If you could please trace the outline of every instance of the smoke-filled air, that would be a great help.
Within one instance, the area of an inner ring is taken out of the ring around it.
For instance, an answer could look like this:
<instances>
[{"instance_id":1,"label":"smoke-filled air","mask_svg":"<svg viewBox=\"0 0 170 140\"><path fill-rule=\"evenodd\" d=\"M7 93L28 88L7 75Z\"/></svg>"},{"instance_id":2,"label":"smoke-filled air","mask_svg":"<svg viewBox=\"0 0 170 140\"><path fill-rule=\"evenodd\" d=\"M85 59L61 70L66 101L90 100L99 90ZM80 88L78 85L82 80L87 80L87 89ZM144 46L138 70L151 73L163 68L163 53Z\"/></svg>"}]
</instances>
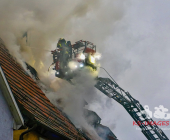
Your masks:
<instances>
[{"instance_id":1,"label":"smoke-filled air","mask_svg":"<svg viewBox=\"0 0 170 140\"><path fill-rule=\"evenodd\" d=\"M9 51L30 75L25 63L26 62L36 69L40 80L37 82L51 102L66 114L74 124L78 128L88 133L90 137L96 140L101 140L92 126L87 122L94 118L87 119L84 115L83 108L94 111L101 117L101 124L108 126L120 140L135 139L141 140L146 139L144 135L133 126L133 119L120 104L101 93L94 88L96 76L107 77L106 73L98 68L95 73L86 68L76 72L76 76L72 79L72 83L55 76L54 66L50 67L53 62L53 56L50 51L57 49L57 45L59 38L63 38L73 44L77 41L82 40L89 41L96 45L97 53L101 54L101 59L97 65L105 68L120 86L122 88L127 91L137 100L143 105L147 105L153 113L156 106L162 105L167 109L170 105L169 99L170 85L169 87L170 79L169 67L170 41L170 9L170 0L91 0L50 0L46 1L38 0L0 0L0 37L4 42ZM70 62L69 67L75 69L75 62ZM170 137L169 131L164 131L167 136Z\"/></svg>"},{"instance_id":2,"label":"smoke-filled air","mask_svg":"<svg viewBox=\"0 0 170 140\"><path fill-rule=\"evenodd\" d=\"M48 69L53 60L50 51L55 49L59 38L64 38L74 44L74 42L83 39L92 42L96 45L99 52L103 50L104 41L114 30L114 25L123 17L124 9L124 0L104 0L106 1L98 0L66 0L62 1L58 0L50 0L46 1L36 0L37 1L29 0L12 0L14 1L0 0L0 37L5 43L10 52L26 70L25 61L35 68L39 75L40 80L39 85L45 92L50 101L68 115L76 127L88 132L95 140L101 140L93 128L88 124L83 115L83 108L86 102L90 104L100 100L100 96L96 92L94 88L95 82L95 76L87 69L80 71L74 79L74 85L72 85L66 81L55 77L54 71ZM87 104L85 108L89 108Z\"/></svg>"},{"instance_id":3,"label":"smoke-filled air","mask_svg":"<svg viewBox=\"0 0 170 140\"><path fill-rule=\"evenodd\" d=\"M52 60L50 60L51 57L49 51L56 48L56 44L59 38L63 37L67 40L69 40L73 43L81 39L90 41L98 45L102 45L101 42L110 34L113 29L113 24L117 22L121 18L123 14L122 1L113 0L115 1L108 0L106 1L93 0L79 1L78 0L72 1L67 0L65 1L58 1L54 0L44 1L43 2L39 0L35 1L26 0L24 1L18 0L12 1L8 1L2 0L0 3L0 16L1 20L0 25L0 35L8 47L11 53L15 55L19 62L23 59L35 67L38 71L42 73L46 71L49 65ZM28 39L26 44L22 39L25 32L28 32Z\"/></svg>"}]
</instances>

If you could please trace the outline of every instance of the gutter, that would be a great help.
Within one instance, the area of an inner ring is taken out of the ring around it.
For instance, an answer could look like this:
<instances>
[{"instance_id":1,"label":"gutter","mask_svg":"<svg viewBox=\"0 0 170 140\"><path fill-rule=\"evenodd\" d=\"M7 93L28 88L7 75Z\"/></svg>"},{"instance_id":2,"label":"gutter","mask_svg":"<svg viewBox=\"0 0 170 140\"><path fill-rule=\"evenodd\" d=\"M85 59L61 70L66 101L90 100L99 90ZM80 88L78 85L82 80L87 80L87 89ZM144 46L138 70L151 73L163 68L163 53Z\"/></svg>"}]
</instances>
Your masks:
<instances>
[{"instance_id":1,"label":"gutter","mask_svg":"<svg viewBox=\"0 0 170 140\"><path fill-rule=\"evenodd\" d=\"M21 113L19 108L14 97L9 85L4 73L1 66L0 67L0 88L2 91L2 93L4 96L8 105L12 115L14 119L14 122L16 129L21 126L24 125L24 120Z\"/></svg>"}]
</instances>

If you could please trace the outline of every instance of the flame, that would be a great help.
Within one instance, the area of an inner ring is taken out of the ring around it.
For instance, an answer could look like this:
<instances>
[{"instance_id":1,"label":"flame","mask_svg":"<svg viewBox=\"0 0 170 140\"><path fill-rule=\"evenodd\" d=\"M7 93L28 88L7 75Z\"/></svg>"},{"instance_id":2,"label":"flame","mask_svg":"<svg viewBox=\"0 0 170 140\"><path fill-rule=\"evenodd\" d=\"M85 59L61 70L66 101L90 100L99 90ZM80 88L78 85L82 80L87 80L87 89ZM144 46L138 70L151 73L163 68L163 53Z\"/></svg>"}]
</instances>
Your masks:
<instances>
[{"instance_id":1,"label":"flame","mask_svg":"<svg viewBox=\"0 0 170 140\"><path fill-rule=\"evenodd\" d=\"M43 62L41 60L40 62L40 68L41 70L44 66Z\"/></svg>"}]
</instances>

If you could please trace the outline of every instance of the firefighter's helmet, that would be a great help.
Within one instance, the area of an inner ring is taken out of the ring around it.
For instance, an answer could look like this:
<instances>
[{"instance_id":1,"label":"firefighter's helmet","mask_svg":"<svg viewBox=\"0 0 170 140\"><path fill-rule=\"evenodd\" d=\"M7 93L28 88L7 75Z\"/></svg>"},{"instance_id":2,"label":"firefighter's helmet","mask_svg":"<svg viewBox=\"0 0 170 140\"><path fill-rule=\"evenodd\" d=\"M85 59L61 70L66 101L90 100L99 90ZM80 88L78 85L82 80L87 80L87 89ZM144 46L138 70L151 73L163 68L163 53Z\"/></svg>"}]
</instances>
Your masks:
<instances>
[{"instance_id":1,"label":"firefighter's helmet","mask_svg":"<svg viewBox=\"0 0 170 140\"><path fill-rule=\"evenodd\" d=\"M58 48L60 48L64 45L65 47L66 43L66 40L63 38L59 38L57 45Z\"/></svg>"}]
</instances>

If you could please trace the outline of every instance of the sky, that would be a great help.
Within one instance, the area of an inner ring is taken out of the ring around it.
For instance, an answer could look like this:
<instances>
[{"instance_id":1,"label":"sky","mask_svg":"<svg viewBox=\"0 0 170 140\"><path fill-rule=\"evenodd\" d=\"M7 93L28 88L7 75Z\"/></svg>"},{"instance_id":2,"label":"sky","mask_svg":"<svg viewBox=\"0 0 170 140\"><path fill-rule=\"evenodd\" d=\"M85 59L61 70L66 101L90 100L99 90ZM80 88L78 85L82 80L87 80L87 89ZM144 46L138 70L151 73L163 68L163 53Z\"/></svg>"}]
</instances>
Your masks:
<instances>
[{"instance_id":1,"label":"sky","mask_svg":"<svg viewBox=\"0 0 170 140\"><path fill-rule=\"evenodd\" d=\"M154 107L162 105L170 110L170 94L170 77L169 70L170 50L169 46L170 42L170 1L166 0L104 0L87 0L83 1L75 0L71 1L67 0L63 1L57 0L59 1L51 0L42 2L41 0L25 0L24 2L20 0L9 1L1 0L0 3L0 16L1 20L0 25L0 36L6 44L9 50L22 65L22 60L25 60L35 67L39 73L42 80L46 79L46 84L48 84L51 79L47 79L44 75L52 61L52 58L48 50L55 49L58 38L63 37L67 40L71 40L72 44L76 41L81 39L90 41L96 44L98 52L102 53L101 66L105 68L121 87L130 93L135 99L139 100L142 105L148 105L151 111L155 112ZM122 106L115 101L108 98L96 89L97 98L90 102L89 107L92 110L96 111L97 113L102 119L101 123L108 126L120 140L142 140L146 139L142 133L133 126L133 120ZM20 40L25 31L29 31L31 35L30 35L29 39L33 48L30 48ZM105 77L108 75L100 69L99 76ZM169 130L165 130L165 134L170 137Z\"/></svg>"},{"instance_id":2,"label":"sky","mask_svg":"<svg viewBox=\"0 0 170 140\"><path fill-rule=\"evenodd\" d=\"M102 66L106 68L112 76L122 88L129 92L135 99L139 100L142 105L148 105L153 114L155 110L154 107L161 105L169 109L170 105L169 101L170 97L170 90L169 86L170 80L169 68L170 70L169 62L170 58L169 53L170 49L169 48L170 28L169 24L170 20L170 11L168 7L170 6L170 1L162 1L158 0L154 1L150 0L151 1L133 1L133 0L128 3L127 8L122 19L117 23L115 29L112 34L105 41L104 50L102 53L103 57L102 62ZM128 139L138 139L142 140L145 139L144 135L138 130L136 130L136 126L133 126L133 122L132 118L128 115L124 108L116 102L109 100L109 109L105 106L96 105L92 107L93 109L100 110L98 113L102 118L102 123L107 125L111 127L118 138L123 140ZM169 130L164 130L165 134L170 137ZM163 119L158 119L152 118L158 121L163 121ZM105 76L104 72L101 72L101 75Z\"/></svg>"}]
</instances>

